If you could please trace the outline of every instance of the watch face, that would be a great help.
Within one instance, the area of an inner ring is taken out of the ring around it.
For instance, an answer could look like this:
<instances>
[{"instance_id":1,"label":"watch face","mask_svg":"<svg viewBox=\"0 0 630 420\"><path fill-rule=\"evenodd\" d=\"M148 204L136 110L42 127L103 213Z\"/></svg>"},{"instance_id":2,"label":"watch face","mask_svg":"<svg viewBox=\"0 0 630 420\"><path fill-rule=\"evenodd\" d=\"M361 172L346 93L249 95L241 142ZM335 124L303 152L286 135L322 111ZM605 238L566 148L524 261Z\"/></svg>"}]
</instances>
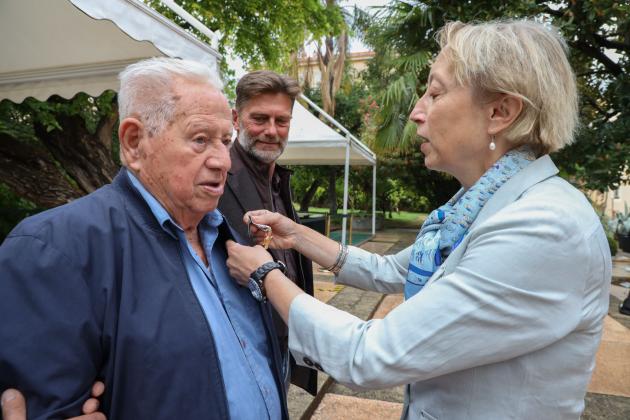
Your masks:
<instances>
[{"instance_id":1,"label":"watch face","mask_svg":"<svg viewBox=\"0 0 630 420\"><path fill-rule=\"evenodd\" d=\"M260 287L258 283L254 280L250 278L248 282L248 287L252 294L254 298L260 302L262 302L264 298Z\"/></svg>"}]
</instances>

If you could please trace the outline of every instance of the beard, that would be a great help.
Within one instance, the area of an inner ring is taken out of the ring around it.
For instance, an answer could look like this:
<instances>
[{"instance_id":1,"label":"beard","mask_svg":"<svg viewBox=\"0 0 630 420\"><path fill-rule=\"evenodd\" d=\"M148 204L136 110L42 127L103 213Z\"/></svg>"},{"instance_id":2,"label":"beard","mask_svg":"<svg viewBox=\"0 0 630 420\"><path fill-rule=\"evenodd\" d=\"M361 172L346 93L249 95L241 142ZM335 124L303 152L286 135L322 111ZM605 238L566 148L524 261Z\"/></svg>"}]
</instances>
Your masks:
<instances>
[{"instance_id":1,"label":"beard","mask_svg":"<svg viewBox=\"0 0 630 420\"><path fill-rule=\"evenodd\" d=\"M282 155L287 143L287 139L283 139L278 136L272 139L267 138L263 139L259 137L251 137L243 127L240 128L237 140L245 151L257 160L269 164L274 162ZM261 150L256 148L256 141L264 141L268 143L276 143L279 145L279 149L275 150Z\"/></svg>"}]
</instances>

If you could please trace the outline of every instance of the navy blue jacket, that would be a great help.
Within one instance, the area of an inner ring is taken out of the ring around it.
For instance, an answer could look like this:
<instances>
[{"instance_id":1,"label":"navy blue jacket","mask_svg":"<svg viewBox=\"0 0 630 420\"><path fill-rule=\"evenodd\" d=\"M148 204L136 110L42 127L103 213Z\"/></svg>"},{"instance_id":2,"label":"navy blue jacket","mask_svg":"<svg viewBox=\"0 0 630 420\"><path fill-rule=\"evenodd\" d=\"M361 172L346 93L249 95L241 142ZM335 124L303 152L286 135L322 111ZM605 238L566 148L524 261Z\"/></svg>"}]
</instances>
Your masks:
<instances>
[{"instance_id":1,"label":"navy blue jacket","mask_svg":"<svg viewBox=\"0 0 630 420\"><path fill-rule=\"evenodd\" d=\"M189 282L177 240L162 230L144 200L131 185L123 168L112 183L81 199L26 219L15 228L0 248L0 391L14 386L26 394L29 418L62 418L79 414L93 382L98 378L107 384L101 407L110 419L229 419L226 396L211 329ZM252 298L252 305L259 305L274 358L274 371L283 406L284 416L288 418L280 376L280 354L268 304L259 304ZM235 235L225 222L220 229L218 244Z\"/></svg>"}]
</instances>

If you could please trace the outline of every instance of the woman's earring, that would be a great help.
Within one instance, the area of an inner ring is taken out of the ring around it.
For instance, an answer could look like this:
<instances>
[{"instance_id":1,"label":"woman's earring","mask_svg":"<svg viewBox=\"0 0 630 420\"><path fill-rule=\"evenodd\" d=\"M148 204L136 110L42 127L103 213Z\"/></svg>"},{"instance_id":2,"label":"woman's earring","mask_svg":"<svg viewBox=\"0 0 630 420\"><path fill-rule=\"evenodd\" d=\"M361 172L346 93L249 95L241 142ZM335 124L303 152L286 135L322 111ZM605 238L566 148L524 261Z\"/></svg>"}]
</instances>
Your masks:
<instances>
[{"instance_id":1,"label":"woman's earring","mask_svg":"<svg viewBox=\"0 0 630 420\"><path fill-rule=\"evenodd\" d=\"M494 141L495 139L493 135L491 138L491 141L489 145L489 149L492 151L494 151L496 149L496 145Z\"/></svg>"}]
</instances>

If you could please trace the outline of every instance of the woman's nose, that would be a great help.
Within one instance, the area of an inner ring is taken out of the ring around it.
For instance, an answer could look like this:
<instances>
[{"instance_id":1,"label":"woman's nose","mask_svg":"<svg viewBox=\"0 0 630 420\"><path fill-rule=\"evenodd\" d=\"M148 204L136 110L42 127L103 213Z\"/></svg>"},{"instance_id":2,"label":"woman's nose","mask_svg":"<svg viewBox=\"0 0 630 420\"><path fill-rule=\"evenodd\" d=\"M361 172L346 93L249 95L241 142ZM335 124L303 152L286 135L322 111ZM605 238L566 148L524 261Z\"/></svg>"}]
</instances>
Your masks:
<instances>
[{"instance_id":1,"label":"woman's nose","mask_svg":"<svg viewBox=\"0 0 630 420\"><path fill-rule=\"evenodd\" d=\"M409 119L417 124L425 123L426 119L426 113L424 110L423 104L422 104L424 95L422 98L420 98L413 109L410 114Z\"/></svg>"}]
</instances>

